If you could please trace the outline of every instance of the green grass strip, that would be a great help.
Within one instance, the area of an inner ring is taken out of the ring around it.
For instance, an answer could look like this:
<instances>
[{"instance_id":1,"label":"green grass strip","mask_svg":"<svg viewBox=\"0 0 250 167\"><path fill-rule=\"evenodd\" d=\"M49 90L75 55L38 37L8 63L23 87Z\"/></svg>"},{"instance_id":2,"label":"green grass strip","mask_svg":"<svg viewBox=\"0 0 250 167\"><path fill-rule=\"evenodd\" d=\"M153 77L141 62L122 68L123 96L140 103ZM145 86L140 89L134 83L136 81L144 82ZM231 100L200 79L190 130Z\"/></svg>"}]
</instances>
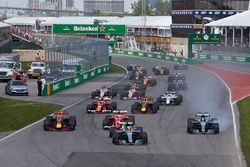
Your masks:
<instances>
[{"instance_id":1,"label":"green grass strip","mask_svg":"<svg viewBox=\"0 0 250 167\"><path fill-rule=\"evenodd\" d=\"M0 98L0 107L1 105L0 112L0 119L1 117L0 126L0 132L12 131L20 129L38 120L55 111L56 111L63 107L59 105L42 103L28 101L14 100L7 99L3 98Z\"/></svg>"},{"instance_id":2,"label":"green grass strip","mask_svg":"<svg viewBox=\"0 0 250 167\"><path fill-rule=\"evenodd\" d=\"M110 69L109 73L125 73L125 70L121 67L117 65L113 64L110 65Z\"/></svg>"},{"instance_id":3,"label":"green grass strip","mask_svg":"<svg viewBox=\"0 0 250 167\"><path fill-rule=\"evenodd\" d=\"M240 113L240 132L241 144L241 148L246 160L247 166L250 166L250 97L248 97L238 102L237 105L238 108Z\"/></svg>"}]
</instances>

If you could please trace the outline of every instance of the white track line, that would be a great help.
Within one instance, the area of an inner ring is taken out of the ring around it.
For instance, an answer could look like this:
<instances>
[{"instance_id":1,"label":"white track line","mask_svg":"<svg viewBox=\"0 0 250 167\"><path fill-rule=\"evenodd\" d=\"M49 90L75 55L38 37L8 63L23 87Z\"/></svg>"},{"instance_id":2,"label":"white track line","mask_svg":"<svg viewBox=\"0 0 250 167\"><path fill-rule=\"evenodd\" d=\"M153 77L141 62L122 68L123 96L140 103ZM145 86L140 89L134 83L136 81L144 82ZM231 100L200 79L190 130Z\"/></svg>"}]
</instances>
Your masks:
<instances>
[{"instance_id":1,"label":"white track line","mask_svg":"<svg viewBox=\"0 0 250 167\"><path fill-rule=\"evenodd\" d=\"M232 113L233 121L234 136L235 144L238 154L239 154L238 157L240 165L240 167L243 167L242 163L242 159L241 154L240 156L241 150L239 144L237 128L236 123L235 110L234 112L233 104L236 102L232 102L232 96L231 98L232 93L231 90L227 84L219 75L214 72L208 70L200 67L192 66L208 72L214 75L225 85L229 92L229 100Z\"/></svg>"},{"instance_id":2,"label":"white track line","mask_svg":"<svg viewBox=\"0 0 250 167\"><path fill-rule=\"evenodd\" d=\"M27 126L12 133L7 136L0 139L0 142L2 142L21 132L41 122L46 118L43 118ZM61 109L62 110L66 110L75 106L75 105L79 105L78 104L85 101L91 97L92 96L89 96L81 100L67 106ZM114 64L121 67L122 68L126 71L126 74L120 79L114 83L110 85L111 87L117 84L121 81L127 77L128 73L127 69L122 66L118 64L112 63Z\"/></svg>"}]
</instances>

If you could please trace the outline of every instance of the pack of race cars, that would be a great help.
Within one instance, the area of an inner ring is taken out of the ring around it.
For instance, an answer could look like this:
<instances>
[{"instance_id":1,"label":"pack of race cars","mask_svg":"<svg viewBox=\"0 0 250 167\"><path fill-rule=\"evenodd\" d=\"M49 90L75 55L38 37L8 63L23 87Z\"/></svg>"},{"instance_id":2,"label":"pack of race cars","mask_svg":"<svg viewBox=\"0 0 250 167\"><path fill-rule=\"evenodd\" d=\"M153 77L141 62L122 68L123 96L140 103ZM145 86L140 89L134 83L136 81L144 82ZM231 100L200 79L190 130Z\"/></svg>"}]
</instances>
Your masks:
<instances>
[{"instance_id":1,"label":"pack of race cars","mask_svg":"<svg viewBox=\"0 0 250 167\"><path fill-rule=\"evenodd\" d=\"M144 145L148 144L148 134L142 129L144 127L136 126L134 114L153 114L157 113L161 106L180 105L183 101L183 96L175 91L183 91L187 90L186 76L179 72L170 73L170 71L167 67L160 65L153 67L152 70L155 75L167 75L167 91L155 98L145 96L147 87L157 85L157 81L154 77L147 74L147 70L143 67L135 64L131 64L126 67L129 72L129 80L133 81L129 84L123 85L121 89L117 90L104 85L99 89L96 90L91 93L91 98L96 99L86 106L86 113L109 113L104 118L101 127L109 132L109 137L112 138L112 143L116 145ZM210 113L196 113L194 118L188 118L187 123L187 133L192 134L219 134L219 124L217 118L210 118ZM60 111L47 116L43 125L45 131L68 131L75 130L76 122L76 116L70 116L68 112ZM132 104L130 109L132 114L128 114L126 110L118 109L116 101L112 101L117 95L120 100L137 100ZM174 70L187 70L188 66L181 63L174 65Z\"/></svg>"}]
</instances>

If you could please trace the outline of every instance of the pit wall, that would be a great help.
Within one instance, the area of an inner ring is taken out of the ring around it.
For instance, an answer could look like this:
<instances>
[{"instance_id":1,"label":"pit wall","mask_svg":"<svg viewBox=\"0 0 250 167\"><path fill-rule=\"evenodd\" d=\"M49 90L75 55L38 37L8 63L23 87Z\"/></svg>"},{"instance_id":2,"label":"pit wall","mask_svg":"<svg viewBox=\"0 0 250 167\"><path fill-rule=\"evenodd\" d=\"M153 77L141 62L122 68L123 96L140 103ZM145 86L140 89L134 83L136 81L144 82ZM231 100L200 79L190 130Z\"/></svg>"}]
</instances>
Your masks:
<instances>
[{"instance_id":1,"label":"pit wall","mask_svg":"<svg viewBox=\"0 0 250 167\"><path fill-rule=\"evenodd\" d=\"M52 83L45 84L44 88L42 92L42 96L50 96L65 90L68 89L78 86L84 83L89 80L94 78L102 74L107 73L110 69L110 64L106 64L106 65L99 66L95 68L88 71L82 73L78 72L77 72L75 76L70 77L59 80ZM110 59L109 58L111 64L111 57Z\"/></svg>"}]
</instances>

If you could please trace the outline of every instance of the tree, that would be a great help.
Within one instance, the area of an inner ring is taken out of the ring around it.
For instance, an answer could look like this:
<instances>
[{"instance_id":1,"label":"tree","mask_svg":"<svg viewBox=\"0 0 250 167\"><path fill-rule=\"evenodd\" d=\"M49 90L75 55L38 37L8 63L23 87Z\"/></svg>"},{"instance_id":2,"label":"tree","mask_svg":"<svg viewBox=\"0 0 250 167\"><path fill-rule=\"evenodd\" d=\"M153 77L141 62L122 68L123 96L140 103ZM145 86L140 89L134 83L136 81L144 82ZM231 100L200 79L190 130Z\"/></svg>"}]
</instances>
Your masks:
<instances>
[{"instance_id":1,"label":"tree","mask_svg":"<svg viewBox=\"0 0 250 167\"><path fill-rule=\"evenodd\" d=\"M171 11L171 4L169 0L157 0L156 7L154 11L154 15L159 15L157 16L166 15L170 15Z\"/></svg>"},{"instance_id":2,"label":"tree","mask_svg":"<svg viewBox=\"0 0 250 167\"><path fill-rule=\"evenodd\" d=\"M149 5L150 4L145 1L147 0L140 0L137 2L135 2L131 4L131 8L133 12L132 11L132 15L137 16L141 16L142 14L142 2L144 1L145 5L144 8L145 6L145 10L143 11L145 11L144 15L153 15L153 10L151 6Z\"/></svg>"}]
</instances>

